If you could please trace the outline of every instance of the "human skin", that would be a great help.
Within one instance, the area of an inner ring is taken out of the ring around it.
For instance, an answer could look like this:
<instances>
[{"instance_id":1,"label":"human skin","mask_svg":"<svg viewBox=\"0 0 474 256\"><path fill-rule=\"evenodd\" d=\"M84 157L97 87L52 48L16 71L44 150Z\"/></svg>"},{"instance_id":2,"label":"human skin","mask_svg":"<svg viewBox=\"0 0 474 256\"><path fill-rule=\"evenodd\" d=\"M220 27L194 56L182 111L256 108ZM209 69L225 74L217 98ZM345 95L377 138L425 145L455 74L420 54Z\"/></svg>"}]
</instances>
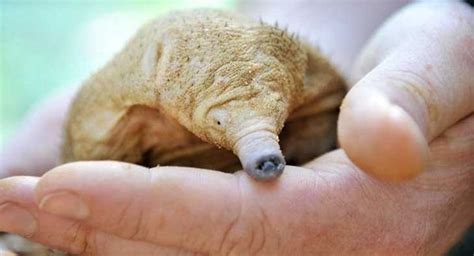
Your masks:
<instances>
[{"instance_id":1,"label":"human skin","mask_svg":"<svg viewBox=\"0 0 474 256\"><path fill-rule=\"evenodd\" d=\"M354 163L367 172L382 179L399 180L409 179L424 171L430 157L428 145L432 141L455 123L474 112L474 80L471 75L474 68L474 13L472 8L458 3L435 3L433 4L413 4L411 9L402 10L394 17L368 42L355 65L351 78L353 82L357 82L345 99L341 107L338 129L340 143ZM370 117L362 122L358 121L363 114ZM361 102L360 97L366 98Z\"/></svg>"},{"instance_id":2,"label":"human skin","mask_svg":"<svg viewBox=\"0 0 474 256\"><path fill-rule=\"evenodd\" d=\"M256 182L243 173L227 174L208 170L168 167L150 169L119 162L78 162L57 167L42 177L13 177L0 181L0 221L0 230L23 234L32 239L70 252L88 255L114 255L118 253L135 252L140 255L195 254L228 255L292 255L337 254L430 255L443 253L474 220L474 116L471 109L459 120L450 119L451 124L439 124L440 133L427 143L428 156L426 170L414 179L400 183L381 181L365 174L350 161L342 150L333 151L302 167L288 167L281 178L271 183ZM413 29L402 26L408 15L415 13L419 17L430 17L429 22L421 24L423 33L419 33L420 37L430 36L430 45L441 51L437 56L454 60L449 66L435 65L432 73L418 74L418 66L425 67L425 59L415 55L417 62L402 61L402 57L375 60L363 54L357 63L372 63L355 67L356 73L364 77L354 88L372 88L374 82L365 78L379 74L378 81L384 81L383 73L378 68L390 64L429 78L435 74L448 73L451 78L466 77L466 70L473 70L472 42L472 27L460 21L473 21L472 9L457 3L434 8L424 3L410 5L376 34L382 38L400 34L389 24L397 24L396 28ZM426 101L455 116L472 107L469 101L450 102L444 95L472 95L472 81L433 79L438 97L436 101L429 97ZM413 105L412 111L384 112L393 108L382 105L372 112L364 113L368 127L381 118L404 117L396 120L420 129L420 123L405 116L424 112L423 105L417 104L419 95L410 90L397 104ZM397 56L418 42L407 40L405 44L368 44L373 48L370 52ZM372 96L363 89L357 89L356 93L349 93L346 102L356 106L343 109L349 117ZM350 118L340 119L339 130L358 125ZM376 96L381 98L395 96L396 92L388 90ZM360 136L362 143L370 144L372 137ZM390 134L383 134L382 140L397 140ZM420 90L427 86L416 80L414 86ZM457 36L446 37L446 33L455 29Z\"/></svg>"}]
</instances>

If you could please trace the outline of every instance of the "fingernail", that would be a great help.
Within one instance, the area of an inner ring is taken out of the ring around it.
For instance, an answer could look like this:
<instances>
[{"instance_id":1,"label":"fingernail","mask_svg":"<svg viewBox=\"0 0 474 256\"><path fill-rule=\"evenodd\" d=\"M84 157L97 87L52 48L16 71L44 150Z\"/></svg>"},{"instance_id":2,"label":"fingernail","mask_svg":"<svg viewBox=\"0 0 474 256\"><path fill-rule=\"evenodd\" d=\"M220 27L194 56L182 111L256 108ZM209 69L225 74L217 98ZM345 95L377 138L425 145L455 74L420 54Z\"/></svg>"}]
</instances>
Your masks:
<instances>
[{"instance_id":1,"label":"fingernail","mask_svg":"<svg viewBox=\"0 0 474 256\"><path fill-rule=\"evenodd\" d=\"M65 217L76 219L84 219L88 217L90 212L87 206L79 196L70 192L59 192L44 196L40 201L39 206L40 209L53 214Z\"/></svg>"},{"instance_id":2,"label":"fingernail","mask_svg":"<svg viewBox=\"0 0 474 256\"><path fill-rule=\"evenodd\" d=\"M0 205L0 231L14 233L26 237L31 237L35 233L37 226L37 222L35 218L26 210L15 204L11 203L5 203Z\"/></svg>"}]
</instances>

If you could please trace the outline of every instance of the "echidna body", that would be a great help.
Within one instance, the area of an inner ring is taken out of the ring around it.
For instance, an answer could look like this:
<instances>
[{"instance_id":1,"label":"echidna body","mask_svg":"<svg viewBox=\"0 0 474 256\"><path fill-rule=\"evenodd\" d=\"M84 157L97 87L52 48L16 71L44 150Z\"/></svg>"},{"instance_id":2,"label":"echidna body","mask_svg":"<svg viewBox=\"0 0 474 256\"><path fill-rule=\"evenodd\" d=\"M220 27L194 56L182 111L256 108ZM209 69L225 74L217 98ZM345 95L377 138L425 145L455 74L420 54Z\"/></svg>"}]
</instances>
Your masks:
<instances>
[{"instance_id":1,"label":"echidna body","mask_svg":"<svg viewBox=\"0 0 474 256\"><path fill-rule=\"evenodd\" d=\"M83 84L72 105L65 126L65 142L63 148L63 161L103 159L120 160L148 165L165 164L183 165L227 170L235 166L235 159L227 150L237 155L245 171L257 179L265 180L278 177L284 169L285 161L279 145L279 135L287 120L299 120L298 125L288 125L287 140L283 149L294 155L309 155L318 150L317 142L304 141L322 137L323 133L328 134L329 128L309 127L316 113L331 112L331 130L336 122L334 116L344 93L343 80L326 60L317 52L280 29L230 12L210 10L194 10L173 13L145 25L119 54ZM334 133L330 132L331 141L334 141ZM301 138L300 134L306 134L309 138ZM291 143L292 138L299 140Z\"/></svg>"}]
</instances>

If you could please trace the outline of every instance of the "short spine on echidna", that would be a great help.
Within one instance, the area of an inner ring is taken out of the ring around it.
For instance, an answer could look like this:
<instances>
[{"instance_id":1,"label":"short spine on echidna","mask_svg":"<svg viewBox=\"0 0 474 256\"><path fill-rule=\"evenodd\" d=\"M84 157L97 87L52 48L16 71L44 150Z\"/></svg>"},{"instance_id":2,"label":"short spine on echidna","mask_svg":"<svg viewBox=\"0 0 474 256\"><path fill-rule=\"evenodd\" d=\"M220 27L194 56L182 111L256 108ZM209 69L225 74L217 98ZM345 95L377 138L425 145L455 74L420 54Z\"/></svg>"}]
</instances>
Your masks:
<instances>
[{"instance_id":1,"label":"short spine on echidna","mask_svg":"<svg viewBox=\"0 0 474 256\"><path fill-rule=\"evenodd\" d=\"M142 27L121 52L83 84L70 108L64 131L63 161L106 159L120 160L139 163L150 158L159 164L161 159L171 159L179 153L180 157L196 153L198 148L190 153L185 146L196 142L196 138L232 152L237 155L245 171L255 179L268 180L278 177L284 171L285 159L279 145L279 135L286 121L295 111L336 91L344 92L344 82L327 60L318 52L299 40L295 35L279 28L277 23L273 26L230 12L211 10L194 10L173 13L155 20ZM198 150L206 150L206 145Z\"/></svg>"}]
</instances>

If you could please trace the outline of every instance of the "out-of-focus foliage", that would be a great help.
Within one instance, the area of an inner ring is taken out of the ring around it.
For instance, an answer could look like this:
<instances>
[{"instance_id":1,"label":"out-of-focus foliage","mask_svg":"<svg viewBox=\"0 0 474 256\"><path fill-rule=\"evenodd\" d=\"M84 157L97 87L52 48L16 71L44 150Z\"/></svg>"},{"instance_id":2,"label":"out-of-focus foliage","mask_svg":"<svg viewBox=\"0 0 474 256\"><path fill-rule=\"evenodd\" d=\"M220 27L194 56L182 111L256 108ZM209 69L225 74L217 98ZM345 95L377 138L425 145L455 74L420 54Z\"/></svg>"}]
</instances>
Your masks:
<instances>
[{"instance_id":1,"label":"out-of-focus foliage","mask_svg":"<svg viewBox=\"0 0 474 256\"><path fill-rule=\"evenodd\" d=\"M25 114L36 103L47 95L62 88L69 86L76 86L90 74L106 62L114 53L118 51L139 26L148 20L174 9L204 7L221 8L230 9L234 7L234 0L151 0L144 1L83 0L0 0L0 145L18 128Z\"/></svg>"}]
</instances>

